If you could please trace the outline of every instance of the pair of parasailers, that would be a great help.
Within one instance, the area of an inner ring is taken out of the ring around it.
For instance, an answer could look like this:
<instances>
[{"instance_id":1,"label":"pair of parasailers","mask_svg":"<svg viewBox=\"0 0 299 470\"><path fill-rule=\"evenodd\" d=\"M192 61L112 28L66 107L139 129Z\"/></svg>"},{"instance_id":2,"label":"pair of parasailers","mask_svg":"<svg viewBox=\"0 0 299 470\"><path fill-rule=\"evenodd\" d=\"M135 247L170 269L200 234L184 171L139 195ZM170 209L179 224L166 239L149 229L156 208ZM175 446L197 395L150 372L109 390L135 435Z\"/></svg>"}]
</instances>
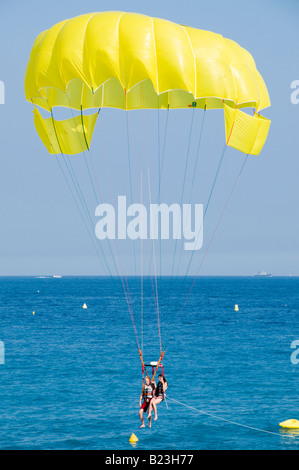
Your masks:
<instances>
[{"instance_id":1,"label":"pair of parasailers","mask_svg":"<svg viewBox=\"0 0 299 470\"><path fill-rule=\"evenodd\" d=\"M141 427L145 427L144 418L144 413L148 412L149 426L151 428L151 414L153 408L155 416L153 420L157 420L157 406L160 402L164 400L166 390L168 386L166 379L163 375L159 375L159 381L156 387L155 382L150 380L149 376L145 376L145 383L143 384L142 391L140 396L139 407L140 407L139 414L141 421Z\"/></svg>"}]
</instances>

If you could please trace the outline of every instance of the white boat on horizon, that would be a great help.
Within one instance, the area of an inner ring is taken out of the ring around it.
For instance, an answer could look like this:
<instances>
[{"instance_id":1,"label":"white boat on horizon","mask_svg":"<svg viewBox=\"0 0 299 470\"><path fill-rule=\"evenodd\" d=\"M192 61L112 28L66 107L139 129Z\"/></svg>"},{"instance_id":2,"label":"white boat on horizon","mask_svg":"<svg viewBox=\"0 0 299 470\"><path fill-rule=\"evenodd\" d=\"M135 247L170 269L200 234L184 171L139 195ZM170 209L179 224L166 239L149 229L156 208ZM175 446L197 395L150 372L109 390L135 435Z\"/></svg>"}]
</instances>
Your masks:
<instances>
[{"instance_id":1,"label":"white boat on horizon","mask_svg":"<svg viewBox=\"0 0 299 470\"><path fill-rule=\"evenodd\" d=\"M256 277L272 277L272 274L268 273L265 272L265 271L261 271L257 273L253 276Z\"/></svg>"},{"instance_id":2,"label":"white boat on horizon","mask_svg":"<svg viewBox=\"0 0 299 470\"><path fill-rule=\"evenodd\" d=\"M53 275L53 278L60 278L63 276L59 275Z\"/></svg>"}]
</instances>

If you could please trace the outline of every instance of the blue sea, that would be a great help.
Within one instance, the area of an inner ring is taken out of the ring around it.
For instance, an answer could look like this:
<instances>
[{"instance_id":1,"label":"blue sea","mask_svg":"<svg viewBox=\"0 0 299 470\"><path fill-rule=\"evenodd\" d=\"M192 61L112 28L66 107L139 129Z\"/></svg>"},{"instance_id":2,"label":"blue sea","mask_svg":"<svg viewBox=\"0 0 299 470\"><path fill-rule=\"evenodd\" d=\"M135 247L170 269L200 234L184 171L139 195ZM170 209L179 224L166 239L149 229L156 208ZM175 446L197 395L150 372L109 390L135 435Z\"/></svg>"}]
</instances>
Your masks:
<instances>
[{"instance_id":1,"label":"blue sea","mask_svg":"<svg viewBox=\"0 0 299 470\"><path fill-rule=\"evenodd\" d=\"M141 280L133 277L127 279L134 323L139 343L146 362L159 360L161 345L167 348L163 360L164 374L169 385L166 398L158 407L158 420L141 430L138 413L142 379L141 364L132 320L120 279L93 277L2 277L0 281L0 341L5 350L4 364L0 364L0 449L36 449L171 450L232 449L299 449L299 434L281 429L279 422L292 418L299 419L298 392L299 366L296 362L296 350L291 348L292 342L299 339L299 278L211 277L199 277L183 310L182 306L192 280L158 278L159 324L153 296L155 285L150 277L143 279L143 297L141 302ZM128 441L133 432L139 441L134 446ZM88 309L81 308L85 302Z\"/></svg>"}]
</instances>

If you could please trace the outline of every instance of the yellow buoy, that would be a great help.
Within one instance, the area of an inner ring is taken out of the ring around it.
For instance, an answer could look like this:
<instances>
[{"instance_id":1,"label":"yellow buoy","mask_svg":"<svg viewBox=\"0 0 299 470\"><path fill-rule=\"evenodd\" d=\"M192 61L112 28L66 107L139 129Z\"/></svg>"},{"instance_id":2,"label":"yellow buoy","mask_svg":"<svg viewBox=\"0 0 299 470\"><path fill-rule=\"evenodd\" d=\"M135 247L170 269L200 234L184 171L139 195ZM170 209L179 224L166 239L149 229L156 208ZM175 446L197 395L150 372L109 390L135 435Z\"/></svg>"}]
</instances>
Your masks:
<instances>
[{"instance_id":1,"label":"yellow buoy","mask_svg":"<svg viewBox=\"0 0 299 470\"><path fill-rule=\"evenodd\" d=\"M85 302L82 307L83 309L87 309L87 306Z\"/></svg>"},{"instance_id":2,"label":"yellow buoy","mask_svg":"<svg viewBox=\"0 0 299 470\"><path fill-rule=\"evenodd\" d=\"M235 304L234 310L237 311L239 311L239 308L237 304Z\"/></svg>"},{"instance_id":3,"label":"yellow buoy","mask_svg":"<svg viewBox=\"0 0 299 470\"><path fill-rule=\"evenodd\" d=\"M284 428L293 429L299 429L299 420L294 419L290 419L283 422L279 423L280 426Z\"/></svg>"},{"instance_id":4,"label":"yellow buoy","mask_svg":"<svg viewBox=\"0 0 299 470\"><path fill-rule=\"evenodd\" d=\"M132 432L131 438L130 436L129 442L137 442L138 440L137 436L133 433Z\"/></svg>"},{"instance_id":5,"label":"yellow buoy","mask_svg":"<svg viewBox=\"0 0 299 470\"><path fill-rule=\"evenodd\" d=\"M35 315L35 311L33 311L32 314Z\"/></svg>"}]
</instances>

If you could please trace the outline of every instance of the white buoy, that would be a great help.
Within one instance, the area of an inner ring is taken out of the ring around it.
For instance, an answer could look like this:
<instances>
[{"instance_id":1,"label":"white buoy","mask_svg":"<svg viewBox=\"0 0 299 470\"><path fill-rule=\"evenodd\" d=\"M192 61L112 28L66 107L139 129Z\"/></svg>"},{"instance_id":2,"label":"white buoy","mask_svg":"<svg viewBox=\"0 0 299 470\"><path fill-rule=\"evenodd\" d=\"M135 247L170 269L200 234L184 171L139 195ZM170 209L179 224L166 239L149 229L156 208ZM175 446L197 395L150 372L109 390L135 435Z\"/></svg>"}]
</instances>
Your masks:
<instances>
[{"instance_id":1,"label":"white buoy","mask_svg":"<svg viewBox=\"0 0 299 470\"><path fill-rule=\"evenodd\" d=\"M237 304L235 304L234 310L237 311L239 311L239 308Z\"/></svg>"},{"instance_id":2,"label":"white buoy","mask_svg":"<svg viewBox=\"0 0 299 470\"><path fill-rule=\"evenodd\" d=\"M83 309L87 309L87 306L85 302L82 307Z\"/></svg>"}]
</instances>

